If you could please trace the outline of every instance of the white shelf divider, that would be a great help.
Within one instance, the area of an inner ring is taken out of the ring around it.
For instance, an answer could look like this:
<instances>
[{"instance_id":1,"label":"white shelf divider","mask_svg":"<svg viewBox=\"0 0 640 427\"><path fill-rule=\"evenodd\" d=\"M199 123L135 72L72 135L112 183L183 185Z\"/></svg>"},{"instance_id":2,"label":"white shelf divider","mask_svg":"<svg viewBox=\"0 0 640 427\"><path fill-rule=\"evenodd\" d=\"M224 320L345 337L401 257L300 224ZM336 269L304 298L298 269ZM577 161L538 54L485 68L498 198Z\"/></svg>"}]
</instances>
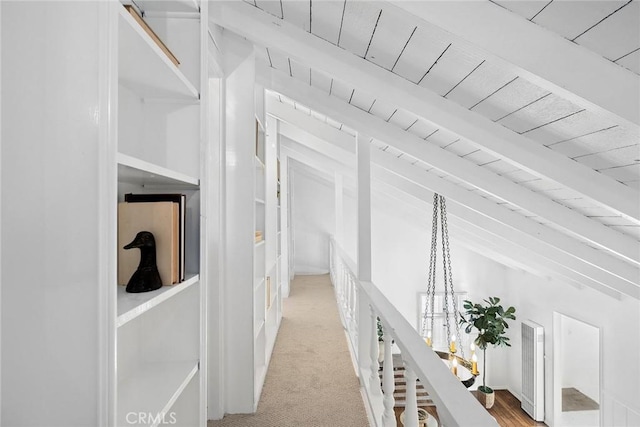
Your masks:
<instances>
[{"instance_id":1,"label":"white shelf divider","mask_svg":"<svg viewBox=\"0 0 640 427\"><path fill-rule=\"evenodd\" d=\"M255 202L259 204L263 204L264 206L265 202L263 199L257 198L256 197Z\"/></svg>"},{"instance_id":2,"label":"white shelf divider","mask_svg":"<svg viewBox=\"0 0 640 427\"><path fill-rule=\"evenodd\" d=\"M150 12L175 13L195 13L199 12L199 3L195 0L164 0L160 1L154 0L136 0L136 4L147 13Z\"/></svg>"},{"instance_id":3,"label":"white shelf divider","mask_svg":"<svg viewBox=\"0 0 640 427\"><path fill-rule=\"evenodd\" d=\"M199 100L199 94L197 90L179 69L171 61L146 32L135 20L123 6L120 13L119 35L120 39L119 60L119 81L127 87L144 98L159 98Z\"/></svg>"},{"instance_id":4,"label":"white shelf divider","mask_svg":"<svg viewBox=\"0 0 640 427\"><path fill-rule=\"evenodd\" d=\"M178 362L151 362L141 365L136 375L128 378L118 384L118 426L130 425L126 418L129 413L139 414L139 413L156 415L161 414L168 414L173 405L190 381L199 370L199 364L197 360ZM151 424L146 425L150 427L157 427L163 420L157 419Z\"/></svg>"},{"instance_id":5,"label":"white shelf divider","mask_svg":"<svg viewBox=\"0 0 640 427\"><path fill-rule=\"evenodd\" d=\"M255 243L255 247L256 249L262 246L264 246L265 242L265 240L261 240L260 242Z\"/></svg>"},{"instance_id":6,"label":"white shelf divider","mask_svg":"<svg viewBox=\"0 0 640 427\"><path fill-rule=\"evenodd\" d=\"M184 174L129 156L122 153L117 153L118 171L118 176L120 181L142 186L159 185L175 187L187 189L198 189L200 179Z\"/></svg>"},{"instance_id":7,"label":"white shelf divider","mask_svg":"<svg viewBox=\"0 0 640 427\"><path fill-rule=\"evenodd\" d=\"M157 290L149 292L139 293L127 293L124 286L118 286L117 303L117 311L118 315L116 325L120 327L158 305L195 284L199 282L199 275L191 275L182 282L174 285L164 286Z\"/></svg>"},{"instance_id":8,"label":"white shelf divider","mask_svg":"<svg viewBox=\"0 0 640 427\"><path fill-rule=\"evenodd\" d=\"M262 320L256 328L255 332L254 330L255 337L257 339L261 332L262 334L264 327L265 329L265 320Z\"/></svg>"}]
</instances>

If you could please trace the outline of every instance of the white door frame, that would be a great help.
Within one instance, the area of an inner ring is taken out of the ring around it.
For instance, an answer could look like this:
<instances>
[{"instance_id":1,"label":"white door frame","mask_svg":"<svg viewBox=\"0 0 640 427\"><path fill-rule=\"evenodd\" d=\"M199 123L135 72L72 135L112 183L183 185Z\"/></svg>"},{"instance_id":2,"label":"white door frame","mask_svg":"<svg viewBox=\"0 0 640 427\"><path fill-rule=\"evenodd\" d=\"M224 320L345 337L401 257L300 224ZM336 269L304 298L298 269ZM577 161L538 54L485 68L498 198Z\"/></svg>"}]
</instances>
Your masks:
<instances>
[{"instance_id":1,"label":"white door frame","mask_svg":"<svg viewBox=\"0 0 640 427\"><path fill-rule=\"evenodd\" d=\"M553 412L550 427L561 427L560 423L560 419L562 411L562 390L561 365L562 355L561 330L563 317L569 318L594 328L598 330L598 346L599 358L598 362L599 402L600 407L599 414L599 425L603 427L603 412L602 408L603 398L603 389L602 384L603 366L602 329L599 327L572 316L559 312L553 311L553 352L552 385Z\"/></svg>"}]
</instances>

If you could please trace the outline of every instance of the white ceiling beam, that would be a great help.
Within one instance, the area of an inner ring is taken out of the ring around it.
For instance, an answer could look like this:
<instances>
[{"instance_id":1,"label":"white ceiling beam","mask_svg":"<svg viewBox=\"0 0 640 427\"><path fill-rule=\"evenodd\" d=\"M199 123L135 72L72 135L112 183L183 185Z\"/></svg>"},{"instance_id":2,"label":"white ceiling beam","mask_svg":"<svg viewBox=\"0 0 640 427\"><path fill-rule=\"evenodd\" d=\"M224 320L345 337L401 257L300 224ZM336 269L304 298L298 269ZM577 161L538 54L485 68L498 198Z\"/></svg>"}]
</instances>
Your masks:
<instances>
[{"instance_id":1,"label":"white ceiling beam","mask_svg":"<svg viewBox=\"0 0 640 427\"><path fill-rule=\"evenodd\" d=\"M567 276L565 271L559 268L554 272L545 260L537 260L538 255L532 252L500 239L484 230L459 220L452 214L448 221L451 241L456 243L475 253L512 269L524 271L546 280L555 278L580 289L585 288L584 283L579 283ZM428 197L428 201L421 198L416 194L410 194L377 177L374 170L374 179L372 187L375 191L377 207L384 208L390 205L396 206L400 204L412 210L403 214L403 219L419 224L423 224L425 220L425 212L431 212L432 208L432 193L421 193L420 197ZM620 300L621 294L609 289L612 297Z\"/></svg>"},{"instance_id":2,"label":"white ceiling beam","mask_svg":"<svg viewBox=\"0 0 640 427\"><path fill-rule=\"evenodd\" d=\"M245 2L216 2L212 7L211 19L216 23L257 43L281 51L314 69L321 70L354 87L416 114L439 125L480 146L485 150L537 176L544 177L575 191L598 204L635 221L640 221L640 196L639 192L569 158L545 147L451 101L421 86L415 84L351 53L302 30L279 18L268 14Z\"/></svg>"},{"instance_id":3,"label":"white ceiling beam","mask_svg":"<svg viewBox=\"0 0 640 427\"><path fill-rule=\"evenodd\" d=\"M571 42L558 34L534 23L493 3L485 1L431 1L421 2L392 0L392 4L452 34L452 41L461 47L484 51L484 58L582 107L601 114L620 124L636 126L640 123L640 104L637 97L640 92L640 77L632 72L583 47Z\"/></svg>"},{"instance_id":4,"label":"white ceiling beam","mask_svg":"<svg viewBox=\"0 0 640 427\"><path fill-rule=\"evenodd\" d=\"M281 141L281 152L307 165L316 170L321 172L327 176L326 180L333 181L333 172L338 171L346 175L353 175L353 172L339 162L323 155L308 148L301 144L287 138L283 137Z\"/></svg>"},{"instance_id":5,"label":"white ceiling beam","mask_svg":"<svg viewBox=\"0 0 640 427\"><path fill-rule=\"evenodd\" d=\"M589 277L599 277L602 282L615 280L620 288L625 288L629 285L640 290L636 283L640 271L635 267L602 251L593 248L572 238L502 206L496 204L476 194L420 168L405 165L403 161L379 150L372 154L372 160L378 165L406 179L445 196L477 214L469 217L484 224L491 224L491 229L496 230L497 225L502 229L509 229L508 233L516 232L516 235L507 235L512 241L532 247L542 244L541 254L550 249L562 252L564 261L584 273L590 272ZM485 222L488 218L492 223Z\"/></svg>"},{"instance_id":6,"label":"white ceiling beam","mask_svg":"<svg viewBox=\"0 0 640 427\"><path fill-rule=\"evenodd\" d=\"M576 273L562 265L551 262L546 258L532 250L525 248L492 233L473 223L466 222L458 218L455 213L450 212L454 220L449 222L451 231L450 236L453 240L465 246L469 249L481 255L510 267L520 269L547 280L553 278L579 289L587 287L621 301L622 294L597 282ZM405 180L399 187L393 187L397 193L404 194L426 204L430 203L422 198L429 197L429 191L415 184Z\"/></svg>"},{"instance_id":7,"label":"white ceiling beam","mask_svg":"<svg viewBox=\"0 0 640 427\"><path fill-rule=\"evenodd\" d=\"M294 125L281 121L280 134L294 141L304 141L305 145L317 147L317 151L324 154L333 159L348 158L352 161L348 166L354 167L355 163L353 157L354 154L322 139L316 136L314 132L306 132Z\"/></svg>"},{"instance_id":8,"label":"white ceiling beam","mask_svg":"<svg viewBox=\"0 0 640 427\"><path fill-rule=\"evenodd\" d=\"M450 233L450 237L453 241L482 256L512 269L522 270L539 277L547 279L553 277L560 278L569 284L578 288L584 288L585 286L555 272L550 269L546 262L534 262L534 254L530 251L509 243L501 239L497 241L496 236L478 227L474 227L473 233L469 231L472 226L462 220L458 225L458 220L453 214L448 221ZM374 187L377 198L381 200L380 206L389 206L391 201L393 205L402 204L412 209L411 214L405 214L402 218L422 224L425 220L425 212L432 212L432 193L411 194L382 180L383 176L377 177L374 170ZM526 252L526 256L516 257L513 248ZM428 197L427 201L419 197ZM621 297L618 292L616 298Z\"/></svg>"},{"instance_id":9,"label":"white ceiling beam","mask_svg":"<svg viewBox=\"0 0 640 427\"><path fill-rule=\"evenodd\" d=\"M341 101L284 74L271 69L271 83L265 83L268 87L298 101L318 112L339 120L353 129L373 135L378 139L467 183L554 223L571 233L586 239L608 251L636 264L640 264L637 241L557 203L456 155L423 140L355 107Z\"/></svg>"},{"instance_id":10,"label":"white ceiling beam","mask_svg":"<svg viewBox=\"0 0 640 427\"><path fill-rule=\"evenodd\" d=\"M528 239L515 230L510 230L492 221L488 218L478 215L461 205L454 203L448 203L447 212L469 225L463 228L477 235L484 236L486 240L494 242L499 239L504 247L508 248L509 254L513 254L517 258L527 259L529 256L533 262L540 262L551 271L572 282L587 286L612 297L619 299L622 293L635 299L640 299L640 288L627 283L620 287L616 286L609 286L610 282L606 278L598 280L583 270L585 264L577 265L575 260L555 248L546 247L542 242L537 242L533 239ZM395 186L398 190L406 192L424 200L432 196L432 192L420 185L390 171L377 169L376 176ZM596 275L601 277L605 275L596 271ZM526 243L522 241L523 237L528 240Z\"/></svg>"},{"instance_id":11,"label":"white ceiling beam","mask_svg":"<svg viewBox=\"0 0 640 427\"><path fill-rule=\"evenodd\" d=\"M481 197L431 173L420 169L379 150L374 150L371 154L372 163L385 170L374 169L374 177L401 187L412 187L403 181L412 183L430 191L436 191L454 202L449 209L452 214L462 218L471 225L487 230L504 240L527 251L532 251L558 268L558 263L563 273L563 278L575 281L577 277L589 286L612 296L622 293L640 300L640 288L636 284L638 269L616 258L596 250L565 235ZM331 143L323 142L318 138L311 138L306 131L300 130L295 141L302 145L307 145L305 155L310 157L321 156L327 146L334 147ZM289 107L285 106L278 112L295 126L296 118L306 120L306 115ZM326 156L346 165L353 163L353 154L345 150ZM311 128L321 133L323 127L328 126L316 120ZM324 129L326 134L332 134L331 130ZM333 135L338 138L342 135Z\"/></svg>"},{"instance_id":12,"label":"white ceiling beam","mask_svg":"<svg viewBox=\"0 0 640 427\"><path fill-rule=\"evenodd\" d=\"M281 123L281 128L280 133L289 136L292 140L297 140L296 135L302 138L308 138L312 140L317 144L321 144L325 145L322 152L326 150L337 151L338 156L355 155L355 137L337 129L317 119L274 99L272 96L266 96L266 103L267 114L277 118ZM355 162L351 164L355 167Z\"/></svg>"},{"instance_id":13,"label":"white ceiling beam","mask_svg":"<svg viewBox=\"0 0 640 427\"><path fill-rule=\"evenodd\" d=\"M623 299L623 295L619 292L578 274L559 265L550 263L542 256L530 250L521 247L492 235L479 228L470 231L455 227L453 232L462 234L459 238L471 245L475 245L480 255L490 255L506 265L513 263L513 268L518 268L548 280L552 278L568 284L579 289L587 287L618 300Z\"/></svg>"},{"instance_id":14,"label":"white ceiling beam","mask_svg":"<svg viewBox=\"0 0 640 427\"><path fill-rule=\"evenodd\" d=\"M617 262L622 261L612 258L607 260L599 259L607 255L599 253L592 248L568 238L548 228L518 214L509 215L507 210L496 205L482 207L502 217L495 219L485 214L478 215L479 211L468 207L464 201L460 201L461 192L451 187L458 195L448 195L450 191L444 190L446 180L436 185L442 188L434 190L452 202L448 204L448 210L451 214L504 240L545 258L547 262L563 268L580 277L584 283L600 291L606 288L640 300L640 288L634 281L639 272L626 263L623 267L626 278L618 277L619 271L611 271L610 267L616 267ZM429 190L433 188L435 179L428 172L422 173L418 170L409 173L399 174L389 170L381 172L386 181L401 189L405 180ZM567 251L567 247L577 251L579 255ZM378 158L375 163L380 167L387 168L380 164ZM539 231L543 236L535 236L535 230ZM513 225L504 227L505 221ZM472 198L478 197L467 191ZM551 242L545 240L551 238Z\"/></svg>"}]
</instances>

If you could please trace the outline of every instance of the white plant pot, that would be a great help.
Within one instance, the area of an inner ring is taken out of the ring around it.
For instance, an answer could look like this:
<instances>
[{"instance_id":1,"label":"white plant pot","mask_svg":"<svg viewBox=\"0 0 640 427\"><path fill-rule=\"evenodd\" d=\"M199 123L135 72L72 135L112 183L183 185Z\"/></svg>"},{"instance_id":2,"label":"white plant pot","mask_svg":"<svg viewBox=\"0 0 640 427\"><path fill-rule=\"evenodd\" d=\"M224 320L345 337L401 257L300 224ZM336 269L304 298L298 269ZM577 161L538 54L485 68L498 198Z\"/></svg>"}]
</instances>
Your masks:
<instances>
[{"instance_id":1,"label":"white plant pot","mask_svg":"<svg viewBox=\"0 0 640 427\"><path fill-rule=\"evenodd\" d=\"M438 423L436 419L432 416L425 410L421 408L418 408L418 414L419 418L418 423L418 427L438 427ZM404 410L400 415L400 422L404 427L405 414Z\"/></svg>"}]
</instances>

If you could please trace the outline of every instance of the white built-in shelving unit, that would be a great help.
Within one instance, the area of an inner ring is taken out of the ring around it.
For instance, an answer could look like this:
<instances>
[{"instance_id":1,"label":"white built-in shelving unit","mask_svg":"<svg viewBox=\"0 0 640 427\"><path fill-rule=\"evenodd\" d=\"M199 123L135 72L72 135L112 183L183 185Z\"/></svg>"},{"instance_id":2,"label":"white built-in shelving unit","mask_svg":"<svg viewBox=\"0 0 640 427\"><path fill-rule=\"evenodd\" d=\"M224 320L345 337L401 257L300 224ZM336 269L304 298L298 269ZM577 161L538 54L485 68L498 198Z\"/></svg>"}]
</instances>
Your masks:
<instances>
[{"instance_id":1,"label":"white built-in shelving unit","mask_svg":"<svg viewBox=\"0 0 640 427\"><path fill-rule=\"evenodd\" d=\"M254 250L254 291L253 295L254 339L253 347L254 351L254 403L258 403L271 357L282 314L280 289L276 261L276 249L279 236L277 232L277 211L275 142L270 139L271 131L268 127L271 120L260 114L256 119L255 185L254 189L256 209L254 213L256 230L263 231L264 240L256 244ZM261 110L259 104L261 98L258 93L256 97L256 110L259 115Z\"/></svg>"},{"instance_id":2,"label":"white built-in shelving unit","mask_svg":"<svg viewBox=\"0 0 640 427\"><path fill-rule=\"evenodd\" d=\"M255 183L254 187L255 201L255 229L262 233L263 239L254 246L254 268L253 307L254 329L253 333L254 339L254 401L257 406L265 378L268 364L266 350L266 327L267 320L266 315L270 301L270 279L266 274L267 247L273 237L268 233L266 219L267 203L266 199L265 130L262 118L256 117L255 150Z\"/></svg>"},{"instance_id":3,"label":"white built-in shelving unit","mask_svg":"<svg viewBox=\"0 0 640 427\"><path fill-rule=\"evenodd\" d=\"M142 17L180 62L177 67L142 27L122 5L117 5L118 23L117 152L117 202L123 202L125 193L181 193L186 195L186 279L178 284L164 286L156 291L139 294L129 294L121 287L117 287L115 330L116 349L114 372L116 376L115 426L131 424L132 413L153 414L146 420L147 426L171 422L183 426L203 426L206 420L205 390L203 369L206 353L204 347L204 288L200 272L201 258L201 220L200 210L202 194L200 186L202 139L201 111L202 27L208 21L199 19L201 5L195 1L148 1L134 2Z\"/></svg>"},{"instance_id":4,"label":"white built-in shelving unit","mask_svg":"<svg viewBox=\"0 0 640 427\"><path fill-rule=\"evenodd\" d=\"M279 148L277 121L271 116L265 115L266 130L265 135L265 161L266 169L265 180L266 208L265 217L267 234L270 238L266 245L265 272L267 279L267 300L265 318L265 349L267 364L271 356L282 315L282 293L280 284L279 251L280 234L279 229L278 164L278 146Z\"/></svg>"},{"instance_id":5,"label":"white built-in shelving unit","mask_svg":"<svg viewBox=\"0 0 640 427\"><path fill-rule=\"evenodd\" d=\"M234 52L234 56L224 57L229 70L224 79L224 89L228 102L225 128L227 157L226 178L226 245L225 276L223 306L225 310L224 351L234 356L225 358L225 382L223 391L224 411L228 413L249 413L257 410L281 318L281 295L275 259L277 237L276 224L277 197L275 184L276 178L276 144L269 135L274 135L264 108L264 88L256 83L256 58L253 45L246 40L229 33L224 33L221 42L223 52ZM261 239L256 239L256 232L261 232Z\"/></svg>"}]
</instances>

